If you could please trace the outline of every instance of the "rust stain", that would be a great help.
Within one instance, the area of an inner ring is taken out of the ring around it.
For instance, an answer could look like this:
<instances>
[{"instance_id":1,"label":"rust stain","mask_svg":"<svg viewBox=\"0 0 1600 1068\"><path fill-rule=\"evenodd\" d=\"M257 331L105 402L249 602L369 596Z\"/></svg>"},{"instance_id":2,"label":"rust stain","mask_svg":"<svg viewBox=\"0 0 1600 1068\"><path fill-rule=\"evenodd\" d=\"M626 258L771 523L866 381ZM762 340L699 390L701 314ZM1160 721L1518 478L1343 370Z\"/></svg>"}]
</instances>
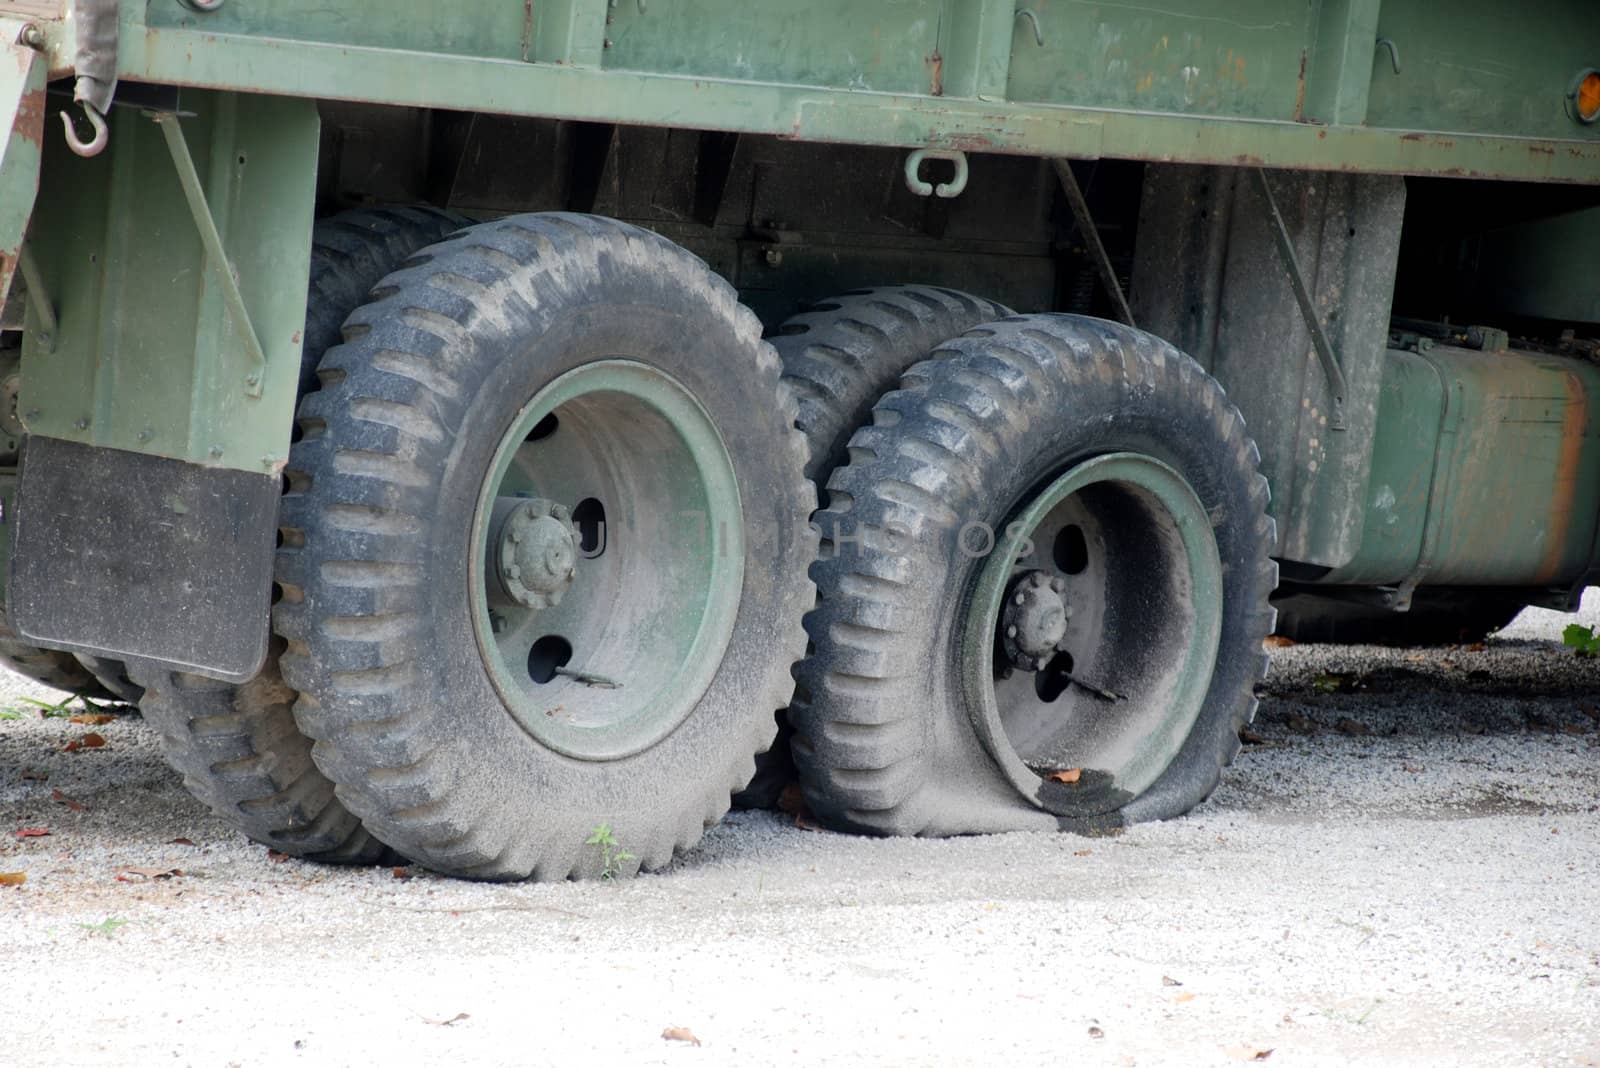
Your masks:
<instances>
[{"instance_id":1,"label":"rust stain","mask_svg":"<svg viewBox=\"0 0 1600 1068\"><path fill-rule=\"evenodd\" d=\"M993 140L985 134L977 133L964 133L936 139L940 147L947 147L953 150L971 152L980 152L992 150L995 146Z\"/></svg>"},{"instance_id":2,"label":"rust stain","mask_svg":"<svg viewBox=\"0 0 1600 1068\"><path fill-rule=\"evenodd\" d=\"M19 104L14 125L15 133L25 140L42 146L43 142L46 107L46 95L42 87L38 90L24 94Z\"/></svg>"},{"instance_id":3,"label":"rust stain","mask_svg":"<svg viewBox=\"0 0 1600 1068\"><path fill-rule=\"evenodd\" d=\"M1305 122L1304 109L1306 90L1306 77L1308 58L1308 51L1302 48L1296 92L1296 97L1292 115L1294 122Z\"/></svg>"},{"instance_id":4,"label":"rust stain","mask_svg":"<svg viewBox=\"0 0 1600 1068\"><path fill-rule=\"evenodd\" d=\"M1575 373L1567 371L1567 402L1562 423L1560 450L1552 486L1555 494L1550 506L1548 528L1552 535L1541 562L1534 582L1542 584L1554 581L1561 571L1567 545L1567 533L1571 529L1581 465L1584 458L1589 411L1589 397L1582 379Z\"/></svg>"},{"instance_id":5,"label":"rust stain","mask_svg":"<svg viewBox=\"0 0 1600 1068\"><path fill-rule=\"evenodd\" d=\"M930 95L937 97L942 96L943 56L936 47L933 52L926 58L931 68L930 83Z\"/></svg>"}]
</instances>

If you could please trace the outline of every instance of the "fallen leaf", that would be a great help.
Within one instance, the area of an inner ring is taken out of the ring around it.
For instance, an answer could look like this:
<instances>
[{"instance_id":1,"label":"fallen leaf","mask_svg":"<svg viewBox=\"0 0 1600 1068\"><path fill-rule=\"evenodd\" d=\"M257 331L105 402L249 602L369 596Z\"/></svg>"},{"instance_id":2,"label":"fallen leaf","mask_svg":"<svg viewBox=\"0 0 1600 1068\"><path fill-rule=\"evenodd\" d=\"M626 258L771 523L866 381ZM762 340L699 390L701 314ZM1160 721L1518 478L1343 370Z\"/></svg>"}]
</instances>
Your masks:
<instances>
[{"instance_id":1,"label":"fallen leaf","mask_svg":"<svg viewBox=\"0 0 1600 1068\"><path fill-rule=\"evenodd\" d=\"M820 832L827 829L812 819L808 809L794 815L794 826L798 829L814 832Z\"/></svg>"},{"instance_id":2,"label":"fallen leaf","mask_svg":"<svg viewBox=\"0 0 1600 1068\"><path fill-rule=\"evenodd\" d=\"M1073 855L1081 857L1091 855L1092 850L1086 849L1074 851Z\"/></svg>"},{"instance_id":3,"label":"fallen leaf","mask_svg":"<svg viewBox=\"0 0 1600 1068\"><path fill-rule=\"evenodd\" d=\"M48 836L51 832L45 828L23 828L14 832L14 837L19 839L26 838L34 838Z\"/></svg>"},{"instance_id":4,"label":"fallen leaf","mask_svg":"<svg viewBox=\"0 0 1600 1068\"><path fill-rule=\"evenodd\" d=\"M408 870L403 866L393 866L392 871L393 879L404 880L410 879L414 877L414 873Z\"/></svg>"},{"instance_id":5,"label":"fallen leaf","mask_svg":"<svg viewBox=\"0 0 1600 1068\"><path fill-rule=\"evenodd\" d=\"M93 732L89 732L71 741L62 748L62 752L76 752L87 749L96 749L106 746L106 739L100 734Z\"/></svg>"},{"instance_id":6,"label":"fallen leaf","mask_svg":"<svg viewBox=\"0 0 1600 1068\"><path fill-rule=\"evenodd\" d=\"M1463 646L1463 651L1474 652L1484 651L1487 648L1486 643L1479 641Z\"/></svg>"},{"instance_id":7,"label":"fallen leaf","mask_svg":"<svg viewBox=\"0 0 1600 1068\"><path fill-rule=\"evenodd\" d=\"M1342 717L1335 723L1335 729L1344 734L1354 736L1366 736L1372 733L1371 729L1363 723L1347 717Z\"/></svg>"},{"instance_id":8,"label":"fallen leaf","mask_svg":"<svg viewBox=\"0 0 1600 1068\"><path fill-rule=\"evenodd\" d=\"M291 859L289 855L275 850L269 849L267 853L268 860L273 863L283 863Z\"/></svg>"},{"instance_id":9,"label":"fallen leaf","mask_svg":"<svg viewBox=\"0 0 1600 1068\"><path fill-rule=\"evenodd\" d=\"M1588 732L1583 726L1576 724L1566 724L1562 729L1567 733L1573 735L1584 735Z\"/></svg>"},{"instance_id":10,"label":"fallen leaf","mask_svg":"<svg viewBox=\"0 0 1600 1068\"><path fill-rule=\"evenodd\" d=\"M1248 727L1239 729L1238 736L1242 744L1256 745L1265 744L1266 738Z\"/></svg>"},{"instance_id":11,"label":"fallen leaf","mask_svg":"<svg viewBox=\"0 0 1600 1068\"><path fill-rule=\"evenodd\" d=\"M1291 647L1297 644L1294 640L1285 636L1273 634L1267 637L1264 641L1264 645L1268 647L1283 648Z\"/></svg>"},{"instance_id":12,"label":"fallen leaf","mask_svg":"<svg viewBox=\"0 0 1600 1068\"><path fill-rule=\"evenodd\" d=\"M1183 985L1182 982L1171 977L1163 975L1161 980L1163 986L1174 987L1178 987Z\"/></svg>"},{"instance_id":13,"label":"fallen leaf","mask_svg":"<svg viewBox=\"0 0 1600 1068\"><path fill-rule=\"evenodd\" d=\"M1092 1026L1088 1028L1088 1034L1091 1039L1100 1039L1104 1037L1104 1033L1103 1029L1097 1026Z\"/></svg>"},{"instance_id":14,"label":"fallen leaf","mask_svg":"<svg viewBox=\"0 0 1600 1068\"><path fill-rule=\"evenodd\" d=\"M1340 676L1332 674L1319 674L1313 678L1313 689L1320 693L1335 693L1344 688L1345 680Z\"/></svg>"},{"instance_id":15,"label":"fallen leaf","mask_svg":"<svg viewBox=\"0 0 1600 1068\"><path fill-rule=\"evenodd\" d=\"M1230 1058L1243 1061L1266 1061L1273 1052L1273 1048L1266 1048L1247 1046L1237 1046L1235 1047L1227 1047L1224 1051Z\"/></svg>"},{"instance_id":16,"label":"fallen leaf","mask_svg":"<svg viewBox=\"0 0 1600 1068\"><path fill-rule=\"evenodd\" d=\"M1184 1003L1193 1000L1197 995L1193 992L1184 991L1177 994L1173 1000L1177 1003Z\"/></svg>"},{"instance_id":17,"label":"fallen leaf","mask_svg":"<svg viewBox=\"0 0 1600 1068\"><path fill-rule=\"evenodd\" d=\"M25 883L27 877L25 872L0 872L0 886L19 886Z\"/></svg>"},{"instance_id":18,"label":"fallen leaf","mask_svg":"<svg viewBox=\"0 0 1600 1068\"><path fill-rule=\"evenodd\" d=\"M52 789L51 799L56 802L64 805L74 812L84 812L88 807L58 789Z\"/></svg>"},{"instance_id":19,"label":"fallen leaf","mask_svg":"<svg viewBox=\"0 0 1600 1068\"><path fill-rule=\"evenodd\" d=\"M162 879L167 879L184 876L183 870L175 868L125 868L117 871L115 879L120 882L139 882Z\"/></svg>"},{"instance_id":20,"label":"fallen leaf","mask_svg":"<svg viewBox=\"0 0 1600 1068\"><path fill-rule=\"evenodd\" d=\"M801 788L798 782L790 782L784 786L779 795L776 803L778 810L793 815L797 815L807 810L807 805Z\"/></svg>"},{"instance_id":21,"label":"fallen leaf","mask_svg":"<svg viewBox=\"0 0 1600 1068\"><path fill-rule=\"evenodd\" d=\"M469 1014L465 1012L460 1012L452 1017L445 1019L435 1019L426 1017L422 1017L426 1023L437 1026L448 1027L459 1021L465 1020L470 1018Z\"/></svg>"},{"instance_id":22,"label":"fallen leaf","mask_svg":"<svg viewBox=\"0 0 1600 1068\"><path fill-rule=\"evenodd\" d=\"M1317 730L1317 723L1302 714L1290 712L1286 718L1288 726L1296 732L1304 734L1312 734Z\"/></svg>"},{"instance_id":23,"label":"fallen leaf","mask_svg":"<svg viewBox=\"0 0 1600 1068\"><path fill-rule=\"evenodd\" d=\"M675 1026L669 1026L662 1032L661 1037L665 1040L683 1042L697 1047L701 1046L701 1042L689 1028Z\"/></svg>"},{"instance_id":24,"label":"fallen leaf","mask_svg":"<svg viewBox=\"0 0 1600 1068\"><path fill-rule=\"evenodd\" d=\"M1402 770L1408 773L1416 774L1425 770L1423 765L1402 764Z\"/></svg>"},{"instance_id":25,"label":"fallen leaf","mask_svg":"<svg viewBox=\"0 0 1600 1068\"><path fill-rule=\"evenodd\" d=\"M108 724L116 721L118 717L103 713L81 713L69 717L68 723L94 726Z\"/></svg>"},{"instance_id":26,"label":"fallen leaf","mask_svg":"<svg viewBox=\"0 0 1600 1068\"><path fill-rule=\"evenodd\" d=\"M180 837L172 840L167 844L192 847L196 847L196 843L185 837Z\"/></svg>"},{"instance_id":27,"label":"fallen leaf","mask_svg":"<svg viewBox=\"0 0 1600 1068\"><path fill-rule=\"evenodd\" d=\"M1075 784L1080 780L1082 772L1081 767L1054 771L1045 777L1048 781L1052 781L1064 784Z\"/></svg>"},{"instance_id":28,"label":"fallen leaf","mask_svg":"<svg viewBox=\"0 0 1600 1068\"><path fill-rule=\"evenodd\" d=\"M1423 662L1428 659L1426 655L1418 653L1416 654L1408 654L1402 658L1407 662L1411 662L1415 663L1419 662Z\"/></svg>"}]
</instances>

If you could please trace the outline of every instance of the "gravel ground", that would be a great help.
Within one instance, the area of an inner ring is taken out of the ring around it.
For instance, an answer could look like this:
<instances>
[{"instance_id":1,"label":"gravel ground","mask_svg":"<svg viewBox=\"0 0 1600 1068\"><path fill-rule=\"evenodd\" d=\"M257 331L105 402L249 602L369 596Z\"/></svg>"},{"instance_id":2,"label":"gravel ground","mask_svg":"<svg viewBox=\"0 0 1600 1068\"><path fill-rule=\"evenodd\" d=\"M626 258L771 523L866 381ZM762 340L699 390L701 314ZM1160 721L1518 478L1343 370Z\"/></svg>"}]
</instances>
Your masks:
<instances>
[{"instance_id":1,"label":"gravel ground","mask_svg":"<svg viewBox=\"0 0 1600 1068\"><path fill-rule=\"evenodd\" d=\"M0 1063L349 1064L791 1063L1200 1065L1241 1063L1259 1054L1276 1066L1348 1063L1600 1065L1600 662L1576 660L1557 641L1567 617L1531 610L1486 645L1419 652L1303 646L1277 650L1256 734L1214 798L1190 817L1101 839L1031 833L941 841L877 841L808 831L773 813L731 816L668 872L619 885L484 886L389 869L343 870L274 859L226 830L186 794L161 759L154 733L132 714L94 728L46 717L16 699L48 693L6 675L0 705L26 711L0 723L0 872L26 872L25 886L0 889L0 969L10 994L0 1037ZM180 877L119 882L127 868L183 871ZM90 729L108 739L103 749L60 750ZM689 1028L701 1046L663 1039L666 1027ZM1600 622L1600 591L1591 591L1582 618ZM19 828L49 828L48 837L13 838Z\"/></svg>"}]
</instances>

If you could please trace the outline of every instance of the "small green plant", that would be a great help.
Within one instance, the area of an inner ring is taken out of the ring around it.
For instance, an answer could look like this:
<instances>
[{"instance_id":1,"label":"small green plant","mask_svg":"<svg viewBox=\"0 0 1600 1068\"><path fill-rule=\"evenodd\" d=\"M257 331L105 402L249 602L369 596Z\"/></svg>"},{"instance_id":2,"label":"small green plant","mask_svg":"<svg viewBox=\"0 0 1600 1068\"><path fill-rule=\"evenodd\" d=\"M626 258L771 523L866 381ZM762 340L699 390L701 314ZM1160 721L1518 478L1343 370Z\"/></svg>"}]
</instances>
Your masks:
<instances>
[{"instance_id":1,"label":"small green plant","mask_svg":"<svg viewBox=\"0 0 1600 1068\"><path fill-rule=\"evenodd\" d=\"M85 923L79 923L78 926L87 932L90 937L103 937L109 939L114 938L119 929L131 922L115 917L109 917L97 924Z\"/></svg>"},{"instance_id":2,"label":"small green plant","mask_svg":"<svg viewBox=\"0 0 1600 1068\"><path fill-rule=\"evenodd\" d=\"M1600 634L1590 627L1575 623L1567 626L1563 632L1563 644L1576 650L1577 655L1589 657L1600 656Z\"/></svg>"},{"instance_id":3,"label":"small green plant","mask_svg":"<svg viewBox=\"0 0 1600 1068\"><path fill-rule=\"evenodd\" d=\"M615 838L610 825L603 822L597 826L584 844L599 847L603 864L601 878L607 881L615 880L622 872L627 861L636 859L634 854L627 852Z\"/></svg>"},{"instance_id":4,"label":"small green plant","mask_svg":"<svg viewBox=\"0 0 1600 1068\"><path fill-rule=\"evenodd\" d=\"M42 718L67 718L76 713L71 707L72 703L81 700L77 695L70 695L59 702L53 703L21 695L18 699L28 704L38 707Z\"/></svg>"},{"instance_id":5,"label":"small green plant","mask_svg":"<svg viewBox=\"0 0 1600 1068\"><path fill-rule=\"evenodd\" d=\"M0 710L0 720L18 720L22 719L24 715L23 711L12 707L8 707Z\"/></svg>"}]
</instances>

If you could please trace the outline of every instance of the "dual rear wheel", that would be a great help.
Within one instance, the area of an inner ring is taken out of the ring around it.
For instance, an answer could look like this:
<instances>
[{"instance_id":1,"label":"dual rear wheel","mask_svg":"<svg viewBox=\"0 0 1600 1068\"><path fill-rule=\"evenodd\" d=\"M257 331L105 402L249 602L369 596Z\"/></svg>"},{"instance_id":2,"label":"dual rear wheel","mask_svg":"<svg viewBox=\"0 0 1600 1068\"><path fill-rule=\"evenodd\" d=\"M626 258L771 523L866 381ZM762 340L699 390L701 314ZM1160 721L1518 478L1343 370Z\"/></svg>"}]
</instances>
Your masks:
<instances>
[{"instance_id":1,"label":"dual rear wheel","mask_svg":"<svg viewBox=\"0 0 1600 1068\"><path fill-rule=\"evenodd\" d=\"M951 290L897 286L848 294L795 317L768 344L730 287L690 254L647 231L590 216L516 216L459 230L383 276L323 357L301 405L281 509L275 661L243 689L156 672L147 705L194 789L252 837L320 859L373 860L387 848L438 870L484 879L607 877L661 867L697 840L761 766L769 785L786 775L773 712L789 709L799 776L813 810L836 827L880 833L948 834L1047 826L1085 828L1182 812L1210 793L1252 710L1273 577L1265 486L1237 412L1193 362L1150 336L1079 316L1025 316ZM826 481L826 508L817 514L811 479Z\"/></svg>"}]
</instances>

